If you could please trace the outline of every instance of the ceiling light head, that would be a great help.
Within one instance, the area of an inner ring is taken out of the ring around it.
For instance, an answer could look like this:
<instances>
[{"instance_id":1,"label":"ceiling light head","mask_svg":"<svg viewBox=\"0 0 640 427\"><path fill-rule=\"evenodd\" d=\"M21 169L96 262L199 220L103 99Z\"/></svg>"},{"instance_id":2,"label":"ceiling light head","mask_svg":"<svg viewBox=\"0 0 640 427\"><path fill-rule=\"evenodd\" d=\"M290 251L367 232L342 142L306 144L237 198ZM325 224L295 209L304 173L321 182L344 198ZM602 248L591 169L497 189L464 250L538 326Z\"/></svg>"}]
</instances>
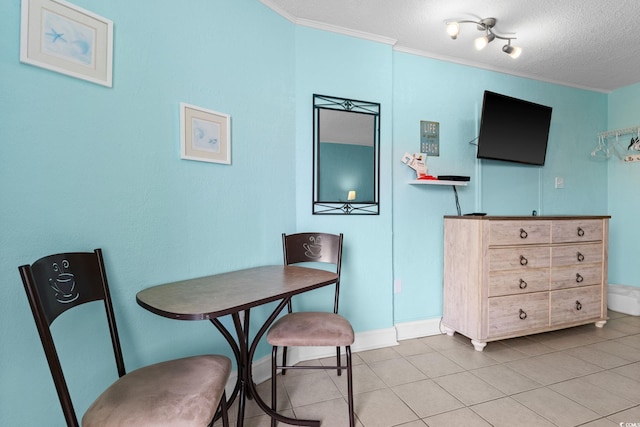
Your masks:
<instances>
[{"instance_id":1,"label":"ceiling light head","mask_svg":"<svg viewBox=\"0 0 640 427\"><path fill-rule=\"evenodd\" d=\"M474 45L476 49L477 50L481 50L485 48L488 43L492 42L495 38L495 36L491 33L487 33L487 35L477 38L474 41Z\"/></svg>"},{"instance_id":2,"label":"ceiling light head","mask_svg":"<svg viewBox=\"0 0 640 427\"><path fill-rule=\"evenodd\" d=\"M512 41L510 39L508 44L503 46L502 50L512 58L514 59L518 58L521 54L522 52L522 48L517 46L512 46L510 42Z\"/></svg>"},{"instance_id":3,"label":"ceiling light head","mask_svg":"<svg viewBox=\"0 0 640 427\"><path fill-rule=\"evenodd\" d=\"M447 22L447 28L446 26L447 34L454 40L456 39L459 33L460 29L459 23L457 22Z\"/></svg>"}]
</instances>

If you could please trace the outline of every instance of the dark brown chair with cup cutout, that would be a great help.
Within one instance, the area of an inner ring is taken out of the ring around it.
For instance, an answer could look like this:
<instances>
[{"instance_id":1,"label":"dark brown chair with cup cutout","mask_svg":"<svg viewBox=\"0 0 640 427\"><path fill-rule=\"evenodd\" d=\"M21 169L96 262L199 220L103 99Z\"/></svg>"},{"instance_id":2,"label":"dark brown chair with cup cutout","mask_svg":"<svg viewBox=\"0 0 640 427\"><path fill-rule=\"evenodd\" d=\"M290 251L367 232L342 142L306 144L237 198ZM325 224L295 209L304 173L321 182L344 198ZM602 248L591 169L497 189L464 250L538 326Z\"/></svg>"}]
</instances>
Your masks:
<instances>
[{"instance_id":1,"label":"dark brown chair with cup cutout","mask_svg":"<svg viewBox=\"0 0 640 427\"><path fill-rule=\"evenodd\" d=\"M284 376L287 369L336 369L339 376L344 368L347 372L349 420L350 427L355 427L352 376L351 345L354 341L354 331L349 321L338 314L342 254L343 234L313 233L282 234L285 265L304 263L322 263L333 264L338 277L335 287L334 306L333 312L293 312L290 302L288 312L271 326L267 334L267 342L272 345L272 409L276 411L276 375L279 368ZM336 365L312 365L288 366L286 359L287 347L306 347L308 346L329 346L336 347ZM282 365L277 365L277 349L283 347L282 356ZM346 365L342 365L340 355L341 347L345 347ZM276 426L276 420L272 420L272 426Z\"/></svg>"},{"instance_id":2,"label":"dark brown chair with cup cutout","mask_svg":"<svg viewBox=\"0 0 640 427\"><path fill-rule=\"evenodd\" d=\"M204 427L213 424L214 419L221 417L224 427L229 426L225 389L231 371L231 362L229 358L219 355L202 355L161 362L126 373L101 250L97 249L93 252L62 253L43 257L31 265L22 265L19 269L67 424L71 427L79 426L77 418L51 332L50 327L56 318L71 308L93 301L103 301L110 333L119 378L93 402L82 418L82 427L143 426L165 427L192 426Z\"/></svg>"}]
</instances>

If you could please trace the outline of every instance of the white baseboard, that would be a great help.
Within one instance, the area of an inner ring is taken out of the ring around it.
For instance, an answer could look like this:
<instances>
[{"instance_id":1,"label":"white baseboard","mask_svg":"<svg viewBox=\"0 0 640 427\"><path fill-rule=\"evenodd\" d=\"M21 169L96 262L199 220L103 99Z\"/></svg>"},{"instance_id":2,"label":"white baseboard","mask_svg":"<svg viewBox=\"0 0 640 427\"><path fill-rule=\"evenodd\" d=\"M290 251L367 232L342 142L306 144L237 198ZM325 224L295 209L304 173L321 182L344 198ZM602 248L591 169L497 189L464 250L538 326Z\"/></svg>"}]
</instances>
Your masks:
<instances>
[{"instance_id":1,"label":"white baseboard","mask_svg":"<svg viewBox=\"0 0 640 427\"><path fill-rule=\"evenodd\" d=\"M428 336L439 335L443 333L440 328L441 318L431 319L411 322L407 322L396 324L395 327L397 331L397 340L404 340L418 338Z\"/></svg>"},{"instance_id":2,"label":"white baseboard","mask_svg":"<svg viewBox=\"0 0 640 427\"><path fill-rule=\"evenodd\" d=\"M398 323L392 328L356 333L354 343L351 347L353 353L392 346L397 346L399 340L403 340L441 334L440 327L440 318L421 321ZM293 364L304 361L329 357L335 355L335 347L295 347L289 349L287 362ZM271 354L254 361L252 367L253 380L258 384L271 378ZM227 393L232 392L237 376L237 371L233 371L227 384Z\"/></svg>"}]
</instances>

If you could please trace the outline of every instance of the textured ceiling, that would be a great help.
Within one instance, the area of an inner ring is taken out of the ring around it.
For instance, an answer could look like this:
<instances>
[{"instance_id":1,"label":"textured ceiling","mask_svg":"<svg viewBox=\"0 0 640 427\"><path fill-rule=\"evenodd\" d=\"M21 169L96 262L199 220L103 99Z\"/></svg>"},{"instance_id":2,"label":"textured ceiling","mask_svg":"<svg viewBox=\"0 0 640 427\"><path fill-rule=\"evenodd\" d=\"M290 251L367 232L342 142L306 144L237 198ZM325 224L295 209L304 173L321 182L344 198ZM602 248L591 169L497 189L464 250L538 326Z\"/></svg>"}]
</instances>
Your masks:
<instances>
[{"instance_id":1,"label":"textured ceiling","mask_svg":"<svg viewBox=\"0 0 640 427\"><path fill-rule=\"evenodd\" d=\"M604 92L640 82L640 0L338 0L260 0L266 5L287 19L297 24L366 38L390 44L397 50L535 79ZM478 20L492 16L498 20L494 30L497 34L517 37L511 44L522 47L524 53L517 59L513 59L501 51L505 42L497 39L481 51L475 51L472 40L481 35L474 24L462 24L458 40L453 40L446 34L445 21L453 19Z\"/></svg>"}]
</instances>

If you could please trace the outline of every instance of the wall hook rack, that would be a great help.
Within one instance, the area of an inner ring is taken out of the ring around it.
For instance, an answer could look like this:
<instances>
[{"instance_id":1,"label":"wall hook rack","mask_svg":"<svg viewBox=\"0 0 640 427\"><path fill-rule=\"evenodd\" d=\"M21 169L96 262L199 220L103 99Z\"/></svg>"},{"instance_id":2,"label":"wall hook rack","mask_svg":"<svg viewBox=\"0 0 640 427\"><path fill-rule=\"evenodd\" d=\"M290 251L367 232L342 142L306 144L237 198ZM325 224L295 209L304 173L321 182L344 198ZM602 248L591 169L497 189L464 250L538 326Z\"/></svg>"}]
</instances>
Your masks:
<instances>
[{"instance_id":1,"label":"wall hook rack","mask_svg":"<svg viewBox=\"0 0 640 427\"><path fill-rule=\"evenodd\" d=\"M636 126L597 133L598 140L598 144L591 153L591 157L599 159L608 159L612 152L620 160L626 162L636 162L640 161L640 126ZM627 135L636 135L631 138L631 142L628 146L624 145L620 142L620 137ZM637 151L639 154L629 154L628 151ZM622 155L620 151L627 152L627 155ZM615 137L611 142L610 140Z\"/></svg>"}]
</instances>

